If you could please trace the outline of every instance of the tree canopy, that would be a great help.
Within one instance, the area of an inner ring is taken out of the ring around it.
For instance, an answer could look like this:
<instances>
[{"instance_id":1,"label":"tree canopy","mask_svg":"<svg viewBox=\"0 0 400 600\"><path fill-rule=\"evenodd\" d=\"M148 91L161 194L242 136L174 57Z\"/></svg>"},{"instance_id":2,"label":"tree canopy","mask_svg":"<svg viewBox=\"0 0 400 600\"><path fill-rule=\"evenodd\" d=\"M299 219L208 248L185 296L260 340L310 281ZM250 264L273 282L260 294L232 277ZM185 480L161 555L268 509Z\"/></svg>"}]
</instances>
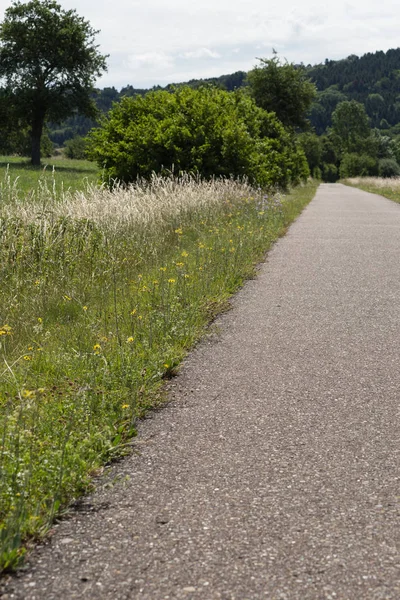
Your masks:
<instances>
[{"instance_id":1,"label":"tree canopy","mask_svg":"<svg viewBox=\"0 0 400 600\"><path fill-rule=\"evenodd\" d=\"M275 112L278 118L286 127L295 128L307 128L307 113L316 95L315 85L309 81L305 67L286 62L282 64L278 57L275 56L271 59L259 59L261 63L248 73L248 81L251 94L258 106L269 112Z\"/></svg>"},{"instance_id":2,"label":"tree canopy","mask_svg":"<svg viewBox=\"0 0 400 600\"><path fill-rule=\"evenodd\" d=\"M62 10L61 6L52 0L32 0L25 3L16 1L6 10L4 19L0 26L0 81L4 82L3 90L7 97L13 118L22 120L30 126L32 143L32 164L40 164L40 143L45 121L59 122L75 112L90 116L95 115L95 105L90 95L96 78L106 69L106 57L100 54L94 40L97 33L86 20L76 14L75 10Z\"/></svg>"},{"instance_id":3,"label":"tree canopy","mask_svg":"<svg viewBox=\"0 0 400 600\"><path fill-rule=\"evenodd\" d=\"M371 133L369 121L364 105L353 100L351 101L344 101L338 104L332 115L332 132L337 138L340 151L345 152L354 152L360 149L362 141L369 137Z\"/></svg>"}]
</instances>

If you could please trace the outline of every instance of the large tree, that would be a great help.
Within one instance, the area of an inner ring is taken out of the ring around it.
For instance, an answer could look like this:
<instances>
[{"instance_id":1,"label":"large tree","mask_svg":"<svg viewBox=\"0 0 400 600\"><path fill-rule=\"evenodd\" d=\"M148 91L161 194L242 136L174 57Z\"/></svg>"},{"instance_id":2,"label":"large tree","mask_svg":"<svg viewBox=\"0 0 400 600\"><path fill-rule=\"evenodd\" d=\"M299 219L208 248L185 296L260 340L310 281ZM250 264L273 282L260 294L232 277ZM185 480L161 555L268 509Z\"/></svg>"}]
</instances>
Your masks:
<instances>
[{"instance_id":1,"label":"large tree","mask_svg":"<svg viewBox=\"0 0 400 600\"><path fill-rule=\"evenodd\" d=\"M286 62L282 64L278 57L275 56L271 59L259 59L261 63L248 73L248 80L250 92L258 106L269 112L275 112L279 120L288 128L307 128L308 122L306 117L316 93L315 85L309 81L305 67L296 65Z\"/></svg>"},{"instance_id":2,"label":"large tree","mask_svg":"<svg viewBox=\"0 0 400 600\"><path fill-rule=\"evenodd\" d=\"M106 70L106 57L100 54L94 42L94 38L97 33L86 20L76 14L74 10L65 11L54 0L32 0L26 3L16 1L6 10L4 19L0 26L0 80L12 106L12 112L16 118L23 120L30 128L32 144L31 164L40 165L40 143L46 119L58 123L75 112L94 117L96 109L91 94L95 80Z\"/></svg>"},{"instance_id":3,"label":"large tree","mask_svg":"<svg viewBox=\"0 0 400 600\"><path fill-rule=\"evenodd\" d=\"M371 135L371 130L368 117L364 105L353 100L340 102L337 106L332 115L332 122L331 137L340 153L364 152L366 141Z\"/></svg>"}]
</instances>

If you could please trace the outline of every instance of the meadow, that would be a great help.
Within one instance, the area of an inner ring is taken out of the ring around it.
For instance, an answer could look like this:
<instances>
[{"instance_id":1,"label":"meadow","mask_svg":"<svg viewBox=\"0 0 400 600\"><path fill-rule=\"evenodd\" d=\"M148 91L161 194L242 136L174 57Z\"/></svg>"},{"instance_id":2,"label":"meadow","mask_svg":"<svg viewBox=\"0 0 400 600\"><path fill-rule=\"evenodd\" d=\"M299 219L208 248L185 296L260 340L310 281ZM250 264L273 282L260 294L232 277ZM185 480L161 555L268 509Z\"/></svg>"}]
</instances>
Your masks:
<instances>
[{"instance_id":1,"label":"meadow","mask_svg":"<svg viewBox=\"0 0 400 600\"><path fill-rule=\"evenodd\" d=\"M69 191L84 190L88 183L96 184L99 178L98 167L92 162L85 160L72 160L55 157L44 159L41 167L33 167L30 163L30 159L14 156L0 156L0 182L2 198L6 190L11 191L11 181L14 188L14 198L17 193L24 199L40 192L41 187L45 185L50 188L53 196ZM10 182L5 183L8 175Z\"/></svg>"},{"instance_id":2,"label":"meadow","mask_svg":"<svg viewBox=\"0 0 400 600\"><path fill-rule=\"evenodd\" d=\"M365 177L356 177L354 178L349 178L342 181L342 183L358 188L371 193L379 194L400 204L400 178L395 177L393 178Z\"/></svg>"},{"instance_id":3,"label":"meadow","mask_svg":"<svg viewBox=\"0 0 400 600\"><path fill-rule=\"evenodd\" d=\"M4 160L0 190L0 485L0 571L16 567L31 542L45 535L54 519L79 495L90 489L92 478L104 464L129 451L137 420L163 401L163 382L176 374L179 364L216 314L229 307L228 299L254 272L254 267L315 194L316 184L311 182L284 195L252 188L249 184L229 179L203 180L186 174L178 178L154 176L150 181L137 181L133 186L108 188L96 185L97 171L90 165L80 162L67 170L62 164L38 172Z\"/></svg>"}]
</instances>

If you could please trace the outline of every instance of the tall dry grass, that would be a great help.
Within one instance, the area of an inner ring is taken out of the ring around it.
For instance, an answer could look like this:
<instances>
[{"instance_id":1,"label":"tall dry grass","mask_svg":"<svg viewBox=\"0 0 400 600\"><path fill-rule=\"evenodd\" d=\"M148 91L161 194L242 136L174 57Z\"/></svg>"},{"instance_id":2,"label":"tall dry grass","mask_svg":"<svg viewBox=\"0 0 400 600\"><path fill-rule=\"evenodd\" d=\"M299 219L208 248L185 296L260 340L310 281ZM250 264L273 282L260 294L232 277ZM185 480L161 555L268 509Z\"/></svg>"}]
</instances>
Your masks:
<instances>
[{"instance_id":1,"label":"tall dry grass","mask_svg":"<svg viewBox=\"0 0 400 600\"><path fill-rule=\"evenodd\" d=\"M343 183L363 190L371 193L375 193L381 195L398 203L400 203L400 178L398 177L389 178L369 177L357 177L353 178L344 179Z\"/></svg>"},{"instance_id":2,"label":"tall dry grass","mask_svg":"<svg viewBox=\"0 0 400 600\"><path fill-rule=\"evenodd\" d=\"M189 174L169 178L155 175L149 180L140 180L128 186L117 185L112 188L88 184L84 191L65 192L57 193L54 186L49 186L47 182L39 183L38 187L28 198L20 196L18 192L18 180L12 182L8 172L0 188L0 200L2 204L0 213L3 218L19 218L26 224L38 219L49 218L53 221L59 218L88 219L100 226L113 228L151 226L167 224L183 215L204 211L208 212L228 201L252 197L257 199L260 205L268 205L268 196L245 181L219 178L207 181ZM270 195L274 203L279 196L277 192Z\"/></svg>"}]
</instances>

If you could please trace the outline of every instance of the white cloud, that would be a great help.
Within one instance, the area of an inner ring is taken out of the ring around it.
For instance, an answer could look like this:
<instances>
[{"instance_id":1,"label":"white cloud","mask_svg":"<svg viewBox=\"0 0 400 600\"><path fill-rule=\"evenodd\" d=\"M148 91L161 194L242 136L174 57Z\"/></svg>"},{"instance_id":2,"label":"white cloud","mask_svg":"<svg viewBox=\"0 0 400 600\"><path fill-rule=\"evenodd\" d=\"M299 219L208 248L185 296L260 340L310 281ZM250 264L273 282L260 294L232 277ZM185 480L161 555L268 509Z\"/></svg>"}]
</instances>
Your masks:
<instances>
[{"instance_id":1,"label":"white cloud","mask_svg":"<svg viewBox=\"0 0 400 600\"><path fill-rule=\"evenodd\" d=\"M207 58L214 59L220 58L222 56L220 54L207 48L203 47L192 51L185 52L180 55L184 58L189 59L200 59L204 58L207 59Z\"/></svg>"},{"instance_id":2,"label":"white cloud","mask_svg":"<svg viewBox=\"0 0 400 600\"><path fill-rule=\"evenodd\" d=\"M171 69L174 65L174 60L172 56L161 52L147 52L145 53L128 55L125 64L128 68L133 69L154 69L158 70Z\"/></svg>"}]
</instances>

